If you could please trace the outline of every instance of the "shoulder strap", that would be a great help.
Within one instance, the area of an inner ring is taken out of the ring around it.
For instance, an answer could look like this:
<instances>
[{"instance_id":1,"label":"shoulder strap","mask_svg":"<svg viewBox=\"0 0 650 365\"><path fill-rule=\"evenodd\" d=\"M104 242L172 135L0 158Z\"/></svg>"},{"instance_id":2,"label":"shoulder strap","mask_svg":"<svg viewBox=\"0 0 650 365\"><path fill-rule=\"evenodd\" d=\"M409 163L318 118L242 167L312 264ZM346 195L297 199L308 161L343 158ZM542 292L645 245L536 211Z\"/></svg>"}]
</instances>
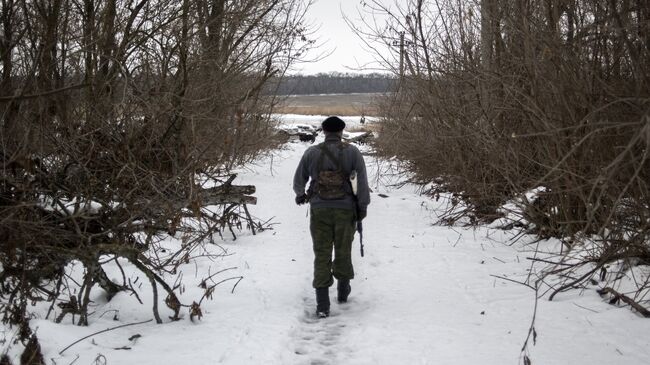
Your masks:
<instances>
[{"instance_id":1,"label":"shoulder strap","mask_svg":"<svg viewBox=\"0 0 650 365\"><path fill-rule=\"evenodd\" d=\"M339 149L339 158L338 158L332 154L332 153L327 147L325 142L322 143L318 145L321 150L321 153L319 157L318 166L318 172L323 171L324 156L327 156L331 161L335 163L336 168L337 172L341 170L340 162L340 158L342 153L342 148Z\"/></svg>"}]
</instances>

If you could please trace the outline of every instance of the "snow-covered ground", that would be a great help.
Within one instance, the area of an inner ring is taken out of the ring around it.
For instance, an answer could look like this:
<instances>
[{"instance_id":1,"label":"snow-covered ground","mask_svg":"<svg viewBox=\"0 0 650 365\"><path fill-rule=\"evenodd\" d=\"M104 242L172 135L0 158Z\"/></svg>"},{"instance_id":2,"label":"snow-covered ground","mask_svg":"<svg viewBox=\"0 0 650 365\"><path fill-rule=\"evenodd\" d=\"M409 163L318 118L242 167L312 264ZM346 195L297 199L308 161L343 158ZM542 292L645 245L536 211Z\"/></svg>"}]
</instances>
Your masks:
<instances>
[{"instance_id":1,"label":"snow-covered ground","mask_svg":"<svg viewBox=\"0 0 650 365\"><path fill-rule=\"evenodd\" d=\"M290 125L303 124L315 126L320 126L320 122L329 116L321 115L311 115L289 114L272 114L271 117L279 120L286 125ZM339 116L346 124L346 130L358 128L364 126L361 122L362 118L365 118L366 123L374 123L378 118L370 116Z\"/></svg>"},{"instance_id":2,"label":"snow-covered ground","mask_svg":"<svg viewBox=\"0 0 650 365\"><path fill-rule=\"evenodd\" d=\"M258 206L251 207L251 213L262 220L272 219L274 229L255 234L243 233L236 239L206 248L215 253L229 253L215 260L199 259L181 268L184 291L180 298L185 304L199 299L204 291L197 286L207 273L232 268L215 277L215 281L241 276L245 278L232 290L236 279L219 285L210 300L202 302L203 319L191 321L185 309L183 320L157 325L152 322L114 330L83 340L60 355L61 350L82 337L110 327L151 319L151 298L145 284L142 288L142 306L129 294L120 294L108 303L98 291L90 327L73 326L67 317L61 325L41 318L32 319L48 364L91 364L97 359L108 364L415 364L499 365L523 363L521 350L534 314L535 296L530 288L494 276L523 280L530 266L526 237L509 246L512 233L486 228L470 229L431 225L446 202L421 197L412 185L392 189L387 179L377 175L377 164L369 157L366 161L371 175L372 200L364 226L365 257L359 257L357 237L354 258L356 274L349 303L339 305L333 300L331 317L320 321L314 317L315 302L311 282L313 256L308 227L308 207L295 205L291 187L293 172L308 143L297 143L240 173L237 183L257 185ZM591 289L560 294L553 302L539 299L536 317L536 344L528 349L533 364L561 365L650 364L649 323L628 309L609 305ZM127 270L127 275L137 276L137 272Z\"/></svg>"}]
</instances>

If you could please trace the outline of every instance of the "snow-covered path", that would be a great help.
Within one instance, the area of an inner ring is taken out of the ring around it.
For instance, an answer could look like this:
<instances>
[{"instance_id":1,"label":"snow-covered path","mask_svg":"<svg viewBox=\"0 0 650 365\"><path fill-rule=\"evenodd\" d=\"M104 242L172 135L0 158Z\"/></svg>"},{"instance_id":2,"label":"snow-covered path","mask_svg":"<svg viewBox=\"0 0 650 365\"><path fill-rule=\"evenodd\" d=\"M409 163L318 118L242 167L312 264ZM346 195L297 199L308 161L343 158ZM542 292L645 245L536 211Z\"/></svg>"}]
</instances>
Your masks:
<instances>
[{"instance_id":1,"label":"snow-covered path","mask_svg":"<svg viewBox=\"0 0 650 365\"><path fill-rule=\"evenodd\" d=\"M59 364L70 363L79 354L79 363L88 364L99 354L105 356L109 364L398 364L518 364L522 361L520 351L531 321L535 302L533 291L521 285L495 278L501 276L522 280L529 265L522 245L508 246L509 233L485 228L472 230L431 225L445 201L436 202L421 196L410 186L392 189L373 179L372 201L364 227L365 258L360 257L356 238L354 259L356 274L349 303L341 305L332 300L332 317L322 320L314 318L315 301L311 281L313 258L308 228L308 208L295 206L291 183L294 169L308 143L293 143L285 150L241 173L238 182L257 185L258 206L251 207L252 214L264 220L273 217L273 229L254 235L246 234L221 246L230 254L218 260L187 265L183 270L186 289L182 299L191 302L203 293L196 285L204 272L236 267L227 274L245 277L234 290L226 284L217 287L213 300L202 303L204 318L194 323L187 319L162 325L150 324L113 331L78 344L63 356L57 354L64 346L85 335L116 324L108 318L96 318L89 328L55 324L45 320L33 320L48 358ZM553 302L541 299L537 316L537 345L530 348L534 364L650 364L650 341L647 336L648 324L625 308L616 308L605 303L592 291L566 293ZM140 305L127 295L107 303L97 312L118 309L123 323L151 318L150 304ZM376 166L369 157L366 161L371 173ZM142 335L135 343L126 339L135 334ZM115 350L128 344L131 350Z\"/></svg>"}]
</instances>

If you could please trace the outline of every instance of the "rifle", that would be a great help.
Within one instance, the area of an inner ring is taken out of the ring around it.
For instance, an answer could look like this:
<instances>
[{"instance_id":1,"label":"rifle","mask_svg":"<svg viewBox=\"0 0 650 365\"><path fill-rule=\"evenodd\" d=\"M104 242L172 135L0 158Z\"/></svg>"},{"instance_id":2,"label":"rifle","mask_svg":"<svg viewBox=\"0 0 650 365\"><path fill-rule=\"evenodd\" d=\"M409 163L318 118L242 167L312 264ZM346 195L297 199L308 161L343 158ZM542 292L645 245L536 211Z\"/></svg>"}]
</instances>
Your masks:
<instances>
[{"instance_id":1,"label":"rifle","mask_svg":"<svg viewBox=\"0 0 650 365\"><path fill-rule=\"evenodd\" d=\"M360 240L360 251L361 257L364 257L364 253L363 236L363 229L362 222L361 220L357 220L357 231L359 232Z\"/></svg>"},{"instance_id":2,"label":"rifle","mask_svg":"<svg viewBox=\"0 0 650 365\"><path fill-rule=\"evenodd\" d=\"M359 211L358 210L358 204L357 187L358 189L357 180L357 175L356 171L352 171L350 175L350 182L353 194L355 205L355 212ZM356 223L356 228L359 233L360 241L360 251L361 257L364 257L363 233L362 220L359 220L357 216Z\"/></svg>"}]
</instances>

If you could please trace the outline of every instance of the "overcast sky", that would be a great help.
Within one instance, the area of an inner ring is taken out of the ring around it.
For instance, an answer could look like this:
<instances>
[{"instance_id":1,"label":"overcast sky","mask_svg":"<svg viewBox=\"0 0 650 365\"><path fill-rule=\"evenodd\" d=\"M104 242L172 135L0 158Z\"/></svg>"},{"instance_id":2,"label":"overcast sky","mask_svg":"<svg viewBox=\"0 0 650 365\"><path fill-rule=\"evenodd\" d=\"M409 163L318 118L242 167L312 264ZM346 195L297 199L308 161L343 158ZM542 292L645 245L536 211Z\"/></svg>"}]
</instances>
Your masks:
<instances>
[{"instance_id":1,"label":"overcast sky","mask_svg":"<svg viewBox=\"0 0 650 365\"><path fill-rule=\"evenodd\" d=\"M377 64L373 63L374 57L370 52L365 50L363 43L346 24L342 14L354 21L358 21L359 17L358 9L360 5L360 0L315 0L307 14L307 21L317 29L315 36L322 46L310 55L312 58L321 53L330 54L324 58L316 62L300 64L295 67L293 72L308 74L336 71L341 72L358 72L358 68L374 67L376 72Z\"/></svg>"}]
</instances>

